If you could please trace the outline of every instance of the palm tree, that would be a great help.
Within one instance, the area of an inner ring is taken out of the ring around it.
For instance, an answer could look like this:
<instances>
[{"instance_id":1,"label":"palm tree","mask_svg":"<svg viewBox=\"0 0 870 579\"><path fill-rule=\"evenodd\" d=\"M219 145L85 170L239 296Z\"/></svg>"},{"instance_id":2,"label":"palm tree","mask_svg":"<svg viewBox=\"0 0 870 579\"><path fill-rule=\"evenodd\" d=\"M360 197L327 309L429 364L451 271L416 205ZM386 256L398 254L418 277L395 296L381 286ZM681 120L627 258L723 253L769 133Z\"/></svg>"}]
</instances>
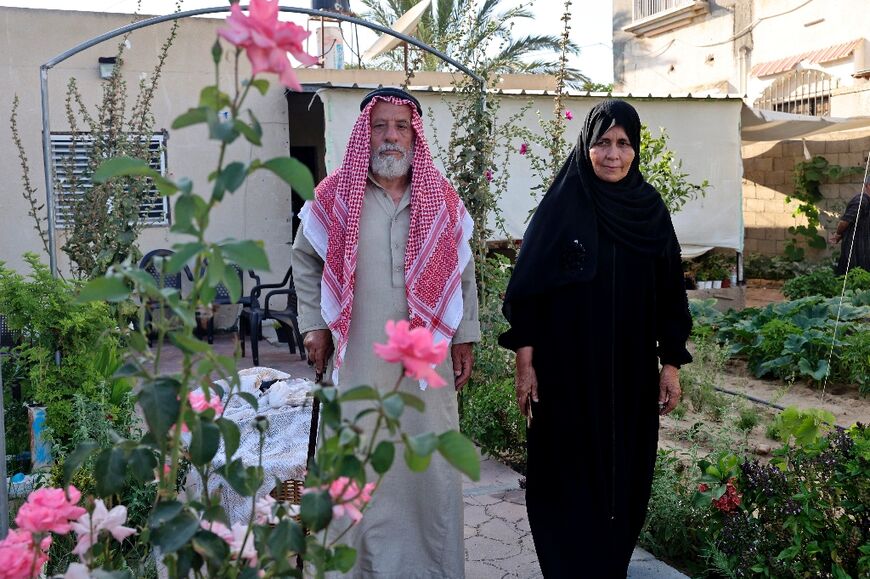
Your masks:
<instances>
[{"instance_id":1,"label":"palm tree","mask_svg":"<svg viewBox=\"0 0 870 579\"><path fill-rule=\"evenodd\" d=\"M513 25L530 20L534 17L524 5L497 12L501 0L433 0L432 6L426 11L417 28L416 38L483 73L493 74L506 73L535 73L556 74L559 69L559 59L564 41L567 53L576 54L580 51L574 43L554 35L528 35L518 38L513 37ZM369 10L365 17L384 26L390 26L419 0L362 0ZM417 66L424 70L440 70L446 65L431 54L416 55ZM589 79L578 70L569 68L565 70L567 82L580 86ZM382 64L389 67L402 68L404 55L393 53L383 57Z\"/></svg>"}]
</instances>

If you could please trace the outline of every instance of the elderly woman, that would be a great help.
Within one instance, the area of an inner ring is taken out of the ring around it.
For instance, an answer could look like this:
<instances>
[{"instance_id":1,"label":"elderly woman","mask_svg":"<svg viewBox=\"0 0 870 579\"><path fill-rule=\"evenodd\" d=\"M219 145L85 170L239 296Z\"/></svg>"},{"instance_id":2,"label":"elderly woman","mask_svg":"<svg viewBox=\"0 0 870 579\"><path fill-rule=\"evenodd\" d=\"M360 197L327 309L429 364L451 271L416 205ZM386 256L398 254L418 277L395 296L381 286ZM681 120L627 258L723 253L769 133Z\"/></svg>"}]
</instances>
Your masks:
<instances>
[{"instance_id":1,"label":"elderly woman","mask_svg":"<svg viewBox=\"0 0 870 579\"><path fill-rule=\"evenodd\" d=\"M502 309L512 327L499 338L502 345L516 351L516 389L518 405L529 421L528 433L527 510L541 569L545 577L577 577L579 568L590 578L625 577L630 558L644 521L656 459L659 417L672 411L680 400L679 367L692 359L685 346L691 327L678 242L665 203L639 172L640 120L634 108L624 101L606 100L590 110L576 146L540 204L526 232Z\"/></svg>"}]
</instances>

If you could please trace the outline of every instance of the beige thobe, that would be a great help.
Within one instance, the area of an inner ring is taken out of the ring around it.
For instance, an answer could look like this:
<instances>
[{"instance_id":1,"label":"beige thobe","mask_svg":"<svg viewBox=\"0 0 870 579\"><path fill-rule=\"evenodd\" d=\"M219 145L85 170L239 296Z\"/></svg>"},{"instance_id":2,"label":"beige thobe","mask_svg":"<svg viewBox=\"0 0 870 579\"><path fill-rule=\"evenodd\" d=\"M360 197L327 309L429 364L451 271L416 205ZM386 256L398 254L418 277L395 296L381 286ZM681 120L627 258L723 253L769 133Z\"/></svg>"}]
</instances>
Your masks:
<instances>
[{"instance_id":1,"label":"beige thobe","mask_svg":"<svg viewBox=\"0 0 870 579\"><path fill-rule=\"evenodd\" d=\"M462 476L436 453L428 469L421 473L410 472L402 458L403 448L398 446L394 464L382 482L362 520L340 541L357 549L357 564L348 576L361 578L420 579L460 579L464 577ZM367 186L361 214L355 290L348 346L339 379L341 389L367 383L382 390L392 390L403 369L398 365L388 364L373 354L372 343L386 343L384 327L387 320L409 319L404 276L404 260L410 221L410 187L397 205L382 188L370 180ZM452 360L450 356L436 369L449 385L420 392L418 381L403 379L399 389L419 396L427 405L424 414L407 407L401 418L402 430L409 434L458 430L457 396L453 386ZM292 258L301 332L327 328L320 312L320 289L323 263L300 228L294 243ZM453 343L477 342L480 337L473 259L462 273L463 318L453 338ZM360 402L343 404L343 416L352 417L371 403ZM324 376L331 377L332 363Z\"/></svg>"}]
</instances>

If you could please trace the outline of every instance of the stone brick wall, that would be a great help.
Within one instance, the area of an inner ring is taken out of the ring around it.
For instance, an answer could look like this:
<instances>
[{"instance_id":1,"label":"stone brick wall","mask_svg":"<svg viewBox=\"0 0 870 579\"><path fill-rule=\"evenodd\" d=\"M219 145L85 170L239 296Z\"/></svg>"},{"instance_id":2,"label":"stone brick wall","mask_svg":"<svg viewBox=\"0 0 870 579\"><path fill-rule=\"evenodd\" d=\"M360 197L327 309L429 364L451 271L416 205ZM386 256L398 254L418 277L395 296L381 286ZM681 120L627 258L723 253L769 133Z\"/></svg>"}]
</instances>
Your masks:
<instances>
[{"instance_id":1,"label":"stone brick wall","mask_svg":"<svg viewBox=\"0 0 870 579\"><path fill-rule=\"evenodd\" d=\"M870 150L870 131L850 131L841 133L833 133L806 141L796 140L756 143L742 147L744 171L743 186L743 211L745 231L745 252L749 254L782 255L792 236L788 231L789 226L806 225L806 219L793 216L797 202L788 203L785 199L794 192L794 166L805 159L804 145L811 156L821 155L834 165L864 167ZM834 228L847 201L860 190L861 175L854 175L835 182L825 183L821 188L824 199L820 204L822 211L820 218L823 228L820 234L827 238ZM835 248L823 250L808 250L807 255L809 259L820 259Z\"/></svg>"}]
</instances>

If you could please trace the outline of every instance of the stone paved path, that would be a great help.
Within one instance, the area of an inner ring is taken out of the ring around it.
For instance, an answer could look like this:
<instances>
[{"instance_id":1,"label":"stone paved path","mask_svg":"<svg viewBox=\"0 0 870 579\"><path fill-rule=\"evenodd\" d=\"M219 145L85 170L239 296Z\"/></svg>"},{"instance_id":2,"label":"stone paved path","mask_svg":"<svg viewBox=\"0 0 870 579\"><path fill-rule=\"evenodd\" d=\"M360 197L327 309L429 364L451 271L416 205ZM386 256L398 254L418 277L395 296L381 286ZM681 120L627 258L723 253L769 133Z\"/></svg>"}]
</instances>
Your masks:
<instances>
[{"instance_id":1,"label":"stone paved path","mask_svg":"<svg viewBox=\"0 0 870 579\"><path fill-rule=\"evenodd\" d=\"M525 508L525 492L519 488L519 475L506 466L488 457L481 457L481 480L475 483L466 479L464 487L466 579L530 579L542 577L536 555ZM687 578L683 574L661 562L643 549L637 548L633 555L628 574L629 579L670 579ZM579 568L577 578L588 577Z\"/></svg>"}]
</instances>

